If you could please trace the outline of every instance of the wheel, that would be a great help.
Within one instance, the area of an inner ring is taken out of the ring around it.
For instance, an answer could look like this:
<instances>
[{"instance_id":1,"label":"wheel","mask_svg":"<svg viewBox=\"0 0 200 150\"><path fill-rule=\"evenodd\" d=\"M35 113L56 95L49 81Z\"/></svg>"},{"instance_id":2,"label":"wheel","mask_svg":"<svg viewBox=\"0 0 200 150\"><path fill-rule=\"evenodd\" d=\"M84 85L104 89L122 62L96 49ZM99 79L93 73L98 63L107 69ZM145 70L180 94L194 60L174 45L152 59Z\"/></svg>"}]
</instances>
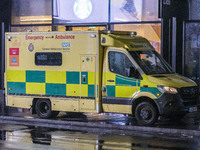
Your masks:
<instances>
[{"instance_id":1,"label":"wheel","mask_svg":"<svg viewBox=\"0 0 200 150\"><path fill-rule=\"evenodd\" d=\"M147 102L141 102L143 103L139 103L136 107L135 112L135 116L137 121L139 125L151 125L155 123L157 121L158 117L158 113L157 111L151 103Z\"/></svg>"},{"instance_id":2,"label":"wheel","mask_svg":"<svg viewBox=\"0 0 200 150\"><path fill-rule=\"evenodd\" d=\"M35 108L37 115L41 118L46 119L50 118L54 118L60 113L57 111L52 111L51 106L51 102L49 100L45 99L40 99L38 100L37 100Z\"/></svg>"}]
</instances>

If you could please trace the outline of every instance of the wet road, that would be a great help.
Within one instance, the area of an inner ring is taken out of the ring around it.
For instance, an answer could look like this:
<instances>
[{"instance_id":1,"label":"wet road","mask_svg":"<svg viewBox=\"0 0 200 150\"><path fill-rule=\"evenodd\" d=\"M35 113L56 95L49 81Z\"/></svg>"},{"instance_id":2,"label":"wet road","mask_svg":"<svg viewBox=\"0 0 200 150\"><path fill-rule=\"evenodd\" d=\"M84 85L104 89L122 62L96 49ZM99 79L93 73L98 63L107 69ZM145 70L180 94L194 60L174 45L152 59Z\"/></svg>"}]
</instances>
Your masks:
<instances>
[{"instance_id":1,"label":"wet road","mask_svg":"<svg viewBox=\"0 0 200 150\"><path fill-rule=\"evenodd\" d=\"M52 150L101 150L105 149L116 150L142 149L155 150L164 150L168 149L177 150L195 150L200 149L199 139L188 138L188 139L182 138L176 139L174 138L168 139L160 137L161 138L150 137L142 138L134 136L115 135L105 134L94 134L83 132L70 131L62 130L58 130L46 128L41 128L25 126L21 126L4 124L0 124L0 149L3 150L43 150L45 149Z\"/></svg>"},{"instance_id":2,"label":"wet road","mask_svg":"<svg viewBox=\"0 0 200 150\"><path fill-rule=\"evenodd\" d=\"M99 124L114 124L121 125L138 126L138 125L134 117L127 115L120 114L106 113L99 114L91 113L70 113L60 112L56 120L71 121L83 122L87 122ZM182 129L199 130L200 132L200 112L195 112L197 113L190 113L181 119L172 119L174 120L167 118L159 118L158 122L151 126L153 127L166 128L177 129ZM16 112L16 110L13 110L9 115L9 116L13 116L29 118L38 118L38 116L37 115L33 115L27 110L20 112Z\"/></svg>"}]
</instances>

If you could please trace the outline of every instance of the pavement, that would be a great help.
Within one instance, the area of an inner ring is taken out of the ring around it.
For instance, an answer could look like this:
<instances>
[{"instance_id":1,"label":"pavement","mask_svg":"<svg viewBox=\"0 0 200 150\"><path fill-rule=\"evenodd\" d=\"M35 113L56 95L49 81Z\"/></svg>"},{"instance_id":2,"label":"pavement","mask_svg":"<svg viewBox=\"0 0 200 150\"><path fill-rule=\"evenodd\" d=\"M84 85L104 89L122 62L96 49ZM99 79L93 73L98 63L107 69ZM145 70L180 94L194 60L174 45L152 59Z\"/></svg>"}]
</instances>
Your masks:
<instances>
[{"instance_id":1,"label":"pavement","mask_svg":"<svg viewBox=\"0 0 200 150\"><path fill-rule=\"evenodd\" d=\"M0 116L0 123L13 124L22 125L26 125L40 127L45 127L59 129L79 131L85 132L107 134L127 135L144 136L144 137L151 136L157 137L162 136L173 138L173 137L192 138L196 137L199 138L200 136L200 113L191 113L187 115L181 120L171 120L164 118L160 118L156 124L152 126L138 126L135 120L132 116L117 114L104 113L100 114L90 113L67 113L61 112L56 119L38 119L37 115L33 115L27 110L20 109L12 111L9 115Z\"/></svg>"}]
</instances>

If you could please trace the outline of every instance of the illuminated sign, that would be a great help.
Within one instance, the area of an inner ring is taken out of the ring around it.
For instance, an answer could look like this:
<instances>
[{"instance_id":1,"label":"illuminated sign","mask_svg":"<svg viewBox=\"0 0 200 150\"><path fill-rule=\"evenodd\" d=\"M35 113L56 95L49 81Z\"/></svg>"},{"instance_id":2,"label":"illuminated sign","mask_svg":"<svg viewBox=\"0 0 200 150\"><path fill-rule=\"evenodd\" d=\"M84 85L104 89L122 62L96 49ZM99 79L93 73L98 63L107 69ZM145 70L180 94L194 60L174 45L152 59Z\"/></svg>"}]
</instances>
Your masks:
<instances>
[{"instance_id":1,"label":"illuminated sign","mask_svg":"<svg viewBox=\"0 0 200 150\"><path fill-rule=\"evenodd\" d=\"M107 23L109 14L108 15L109 6L108 8L109 3L108 0L53 0L53 18L54 24L64 24L91 23L91 24L96 23Z\"/></svg>"},{"instance_id":2,"label":"illuminated sign","mask_svg":"<svg viewBox=\"0 0 200 150\"><path fill-rule=\"evenodd\" d=\"M137 21L141 21L142 15L142 9L143 1L141 0L111 0L111 22L124 22Z\"/></svg>"},{"instance_id":3,"label":"illuminated sign","mask_svg":"<svg viewBox=\"0 0 200 150\"><path fill-rule=\"evenodd\" d=\"M76 0L74 6L74 12L77 17L81 19L85 19L89 17L92 11L92 4L90 0Z\"/></svg>"},{"instance_id":4,"label":"illuminated sign","mask_svg":"<svg viewBox=\"0 0 200 150\"><path fill-rule=\"evenodd\" d=\"M158 16L158 0L148 0L147 4L146 1L144 4L143 0L53 0L53 20L54 24L60 24L64 25L75 24L81 24L85 23L94 24L98 23L99 24L104 24L109 22L113 23L120 22L129 22L152 21L159 21ZM171 4L173 0L165 0L164 2L167 4ZM109 7L110 4L110 9Z\"/></svg>"}]
</instances>

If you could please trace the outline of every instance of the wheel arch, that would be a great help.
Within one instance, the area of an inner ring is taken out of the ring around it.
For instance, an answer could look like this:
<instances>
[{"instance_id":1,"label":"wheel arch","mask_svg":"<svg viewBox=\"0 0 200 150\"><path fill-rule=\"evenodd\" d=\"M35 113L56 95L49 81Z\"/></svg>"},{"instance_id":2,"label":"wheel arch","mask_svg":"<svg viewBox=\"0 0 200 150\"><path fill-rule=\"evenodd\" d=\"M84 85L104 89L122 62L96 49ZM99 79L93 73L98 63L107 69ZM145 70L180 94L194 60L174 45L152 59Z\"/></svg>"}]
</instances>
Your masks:
<instances>
[{"instance_id":1,"label":"wheel arch","mask_svg":"<svg viewBox=\"0 0 200 150\"><path fill-rule=\"evenodd\" d=\"M143 96L138 98L134 100L133 99L132 108L132 114L134 115L135 114L135 110L137 105L142 102L148 102L152 104L157 111L159 116L161 113L161 111L159 106L155 100L148 97Z\"/></svg>"},{"instance_id":2,"label":"wheel arch","mask_svg":"<svg viewBox=\"0 0 200 150\"><path fill-rule=\"evenodd\" d=\"M36 109L35 111L36 103L38 100L43 99L49 100L50 104L51 103L50 99L46 98L34 98L32 102L32 114L36 114Z\"/></svg>"}]
</instances>

